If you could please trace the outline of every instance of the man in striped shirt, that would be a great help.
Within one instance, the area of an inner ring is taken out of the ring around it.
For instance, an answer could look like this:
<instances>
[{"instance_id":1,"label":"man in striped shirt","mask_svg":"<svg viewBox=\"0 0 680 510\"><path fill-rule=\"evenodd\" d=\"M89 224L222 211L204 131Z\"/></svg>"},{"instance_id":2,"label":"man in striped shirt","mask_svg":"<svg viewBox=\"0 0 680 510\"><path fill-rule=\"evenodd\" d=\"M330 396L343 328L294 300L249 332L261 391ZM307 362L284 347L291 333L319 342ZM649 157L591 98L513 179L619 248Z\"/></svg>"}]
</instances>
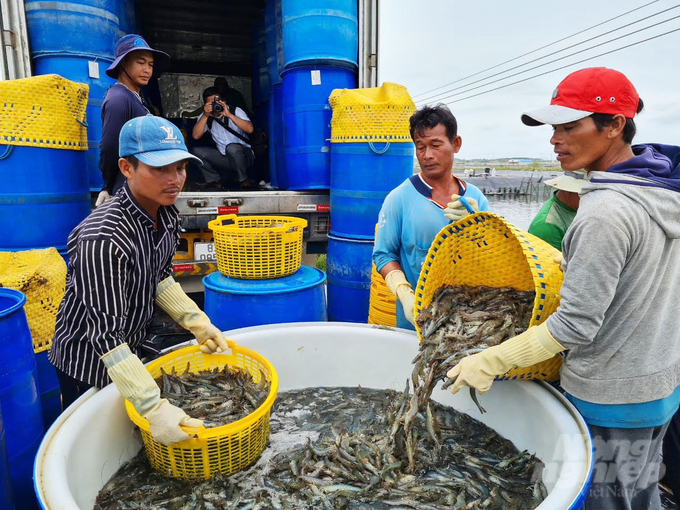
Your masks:
<instances>
[{"instance_id":1,"label":"man in striped shirt","mask_svg":"<svg viewBox=\"0 0 680 510\"><path fill-rule=\"evenodd\" d=\"M58 312L55 335L49 358L56 368L62 390L64 409L91 386L102 387L113 381L123 396L149 421L152 435L162 444L169 444L189 438L179 426L200 426L203 422L190 418L181 410L160 397L159 388L136 355L145 337L152 317L154 301L181 325L192 332L205 352L218 352L228 347L221 333L172 278L172 263L180 232L179 214L174 204L186 178L186 169L190 159L201 161L188 153L179 129L164 119L148 115L127 121L120 133L119 168L128 181L115 196L97 209L71 232L68 241L69 270L66 281L66 291Z\"/></svg>"}]
</instances>

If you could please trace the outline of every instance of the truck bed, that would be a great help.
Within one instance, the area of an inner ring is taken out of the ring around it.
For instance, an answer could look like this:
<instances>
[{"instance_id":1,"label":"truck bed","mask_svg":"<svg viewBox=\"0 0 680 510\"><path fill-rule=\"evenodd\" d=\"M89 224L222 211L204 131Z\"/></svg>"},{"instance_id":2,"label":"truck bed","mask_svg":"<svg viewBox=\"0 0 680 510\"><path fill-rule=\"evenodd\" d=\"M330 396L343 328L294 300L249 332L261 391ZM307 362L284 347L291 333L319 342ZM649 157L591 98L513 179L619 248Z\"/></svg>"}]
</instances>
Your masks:
<instances>
[{"instance_id":1,"label":"truck bed","mask_svg":"<svg viewBox=\"0 0 680 510\"><path fill-rule=\"evenodd\" d=\"M175 258L174 276L195 276L207 274L217 269L213 258L214 250L210 250L211 232L208 228L208 223L219 215L230 214L265 215L286 215L304 218L309 222L304 232L303 239L306 253L317 253L324 252L330 225L330 198L328 190L301 191L271 191L181 192L175 205L180 213L183 232L182 241Z\"/></svg>"}]
</instances>

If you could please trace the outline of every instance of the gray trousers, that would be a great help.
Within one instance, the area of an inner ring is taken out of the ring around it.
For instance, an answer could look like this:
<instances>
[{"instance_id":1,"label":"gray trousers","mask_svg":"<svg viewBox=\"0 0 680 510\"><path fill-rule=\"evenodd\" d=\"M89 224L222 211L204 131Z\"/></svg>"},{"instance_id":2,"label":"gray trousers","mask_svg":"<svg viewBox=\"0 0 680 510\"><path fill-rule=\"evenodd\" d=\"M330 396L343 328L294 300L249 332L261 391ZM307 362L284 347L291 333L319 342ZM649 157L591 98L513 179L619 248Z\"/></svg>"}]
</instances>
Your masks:
<instances>
[{"instance_id":1,"label":"gray trousers","mask_svg":"<svg viewBox=\"0 0 680 510\"><path fill-rule=\"evenodd\" d=\"M677 504L680 505L680 409L675 414L671 421L664 437L663 446L663 459L666 469L665 479L673 492Z\"/></svg>"},{"instance_id":2,"label":"gray trousers","mask_svg":"<svg viewBox=\"0 0 680 510\"><path fill-rule=\"evenodd\" d=\"M662 508L657 483L661 477L661 463L660 448L668 423L661 426L635 429L608 428L589 425L593 439L594 453L594 467L592 485L583 509L588 510L658 510Z\"/></svg>"},{"instance_id":3,"label":"gray trousers","mask_svg":"<svg viewBox=\"0 0 680 510\"><path fill-rule=\"evenodd\" d=\"M225 155L222 155L219 150L213 147L194 147L194 154L202 160L204 164L200 168L206 183L210 183L215 182L221 179L227 179L230 174L235 174L237 181L242 182L248 178L248 172L252 166L253 162L253 157L251 149L239 143L231 143L226 146Z\"/></svg>"}]
</instances>

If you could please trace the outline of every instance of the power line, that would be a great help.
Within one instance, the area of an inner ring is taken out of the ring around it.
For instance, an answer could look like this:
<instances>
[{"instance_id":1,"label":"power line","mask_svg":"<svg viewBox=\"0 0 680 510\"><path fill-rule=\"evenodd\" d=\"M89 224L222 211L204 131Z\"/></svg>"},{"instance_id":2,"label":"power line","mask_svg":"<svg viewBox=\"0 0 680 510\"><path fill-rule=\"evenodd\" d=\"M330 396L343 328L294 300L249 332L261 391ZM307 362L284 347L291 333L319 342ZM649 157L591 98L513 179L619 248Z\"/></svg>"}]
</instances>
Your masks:
<instances>
[{"instance_id":1,"label":"power line","mask_svg":"<svg viewBox=\"0 0 680 510\"><path fill-rule=\"evenodd\" d=\"M605 36L625 28L680 7L680 4L669 8L619 27L580 42L545 55L505 70L468 83L433 95L422 99L417 100L420 103L432 100L440 96L469 86L509 72L557 54L588 42ZM666 20L655 25L651 25L642 30L665 23L670 20ZM601 44L606 44L617 39L613 39ZM563 57L564 59L579 52ZM638 32L631 32L625 36L633 34ZM546 65L556 61L556 60L546 63ZM591 49L598 46L591 46ZM671 20L677 18L669 18ZM508 78L515 75L505 77ZM535 67L528 70L535 69Z\"/></svg>"},{"instance_id":2,"label":"power line","mask_svg":"<svg viewBox=\"0 0 680 510\"><path fill-rule=\"evenodd\" d=\"M637 41L628 45L605 52L594 56L588 57L579 61L575 62L526 78L485 91L448 102L448 104L459 102L482 95L505 88L520 83L558 71L603 56L646 42L680 31L680 27L676 29L642 40Z\"/></svg>"},{"instance_id":3,"label":"power line","mask_svg":"<svg viewBox=\"0 0 680 510\"><path fill-rule=\"evenodd\" d=\"M468 79L516 60L539 51L553 45L576 36L580 34L619 18L658 2L660 0L653 0L653 1L602 22L575 33L563 38L513 58L473 74L438 87L415 95L413 97L421 96L459 82Z\"/></svg>"},{"instance_id":4,"label":"power line","mask_svg":"<svg viewBox=\"0 0 680 510\"><path fill-rule=\"evenodd\" d=\"M449 94L439 98L436 101L441 101L475 90L479 89L528 72L548 65L588 51L646 30L674 20L680 18L680 16L676 16L657 23L609 40L604 42L575 52L561 57L515 73L492 81L451 94L448 93L460 88L447 91L441 94ZM418 104L424 104L424 101L418 101Z\"/></svg>"}]
</instances>

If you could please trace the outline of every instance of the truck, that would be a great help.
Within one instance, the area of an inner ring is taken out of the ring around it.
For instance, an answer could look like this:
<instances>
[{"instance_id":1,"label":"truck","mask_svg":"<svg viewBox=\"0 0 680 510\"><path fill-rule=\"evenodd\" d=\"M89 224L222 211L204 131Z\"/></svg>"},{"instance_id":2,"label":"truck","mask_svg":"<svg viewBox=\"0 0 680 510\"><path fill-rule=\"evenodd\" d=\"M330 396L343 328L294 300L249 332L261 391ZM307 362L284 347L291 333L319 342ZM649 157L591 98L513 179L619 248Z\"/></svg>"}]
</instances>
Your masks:
<instances>
[{"instance_id":1,"label":"truck","mask_svg":"<svg viewBox=\"0 0 680 510\"><path fill-rule=\"evenodd\" d=\"M255 53L254 25L266 4L266 0L239 0L227 2L215 0L190 0L163 2L156 0L113 0L120 7L120 35L135 33L142 35L152 47L165 51L171 56L169 67L158 82L158 93L167 117L181 117L182 112L200 105L200 92L219 76L226 77L232 87L240 91L248 103L252 104L251 84L254 74L252 58ZM198 282L201 276L216 270L214 245L208 223L221 214L266 215L290 215L305 218L309 223L304 232L303 257L325 252L330 224L330 190L295 191L268 189L251 191L182 191L176 204L180 212L183 232L174 267L175 276L180 277L188 287L192 279ZM3 0L1 4L0 57L0 79L14 79L32 76L33 65L24 0ZM358 87L373 87L378 85L378 0L358 0ZM82 5L64 4L65 9L82 10ZM68 39L69 33L51 35ZM99 190L92 189L93 195Z\"/></svg>"}]
</instances>

